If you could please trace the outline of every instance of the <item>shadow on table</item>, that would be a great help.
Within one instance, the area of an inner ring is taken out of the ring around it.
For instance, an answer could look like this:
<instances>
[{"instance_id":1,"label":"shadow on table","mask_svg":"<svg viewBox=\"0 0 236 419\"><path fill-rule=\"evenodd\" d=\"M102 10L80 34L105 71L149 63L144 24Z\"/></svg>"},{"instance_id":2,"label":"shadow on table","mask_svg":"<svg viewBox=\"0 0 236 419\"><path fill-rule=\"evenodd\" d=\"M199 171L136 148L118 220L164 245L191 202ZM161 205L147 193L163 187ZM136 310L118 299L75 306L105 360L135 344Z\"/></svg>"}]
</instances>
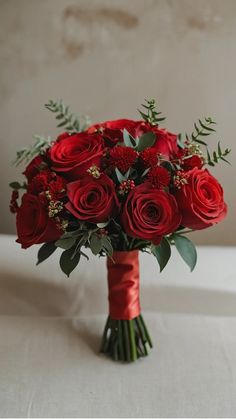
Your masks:
<instances>
[{"instance_id":1,"label":"shadow on table","mask_svg":"<svg viewBox=\"0 0 236 419\"><path fill-rule=\"evenodd\" d=\"M82 279L73 283L65 281L66 284L49 282L44 279L36 278L26 278L11 272L5 272L0 280L0 315L12 315L66 317L66 318L102 314L106 314L107 307L106 296L106 288L98 281L83 281ZM219 316L236 316L236 292L216 290L179 286L167 286L158 284L155 286L147 286L143 285L141 288L141 303L143 311L174 313L180 313Z\"/></svg>"}]
</instances>

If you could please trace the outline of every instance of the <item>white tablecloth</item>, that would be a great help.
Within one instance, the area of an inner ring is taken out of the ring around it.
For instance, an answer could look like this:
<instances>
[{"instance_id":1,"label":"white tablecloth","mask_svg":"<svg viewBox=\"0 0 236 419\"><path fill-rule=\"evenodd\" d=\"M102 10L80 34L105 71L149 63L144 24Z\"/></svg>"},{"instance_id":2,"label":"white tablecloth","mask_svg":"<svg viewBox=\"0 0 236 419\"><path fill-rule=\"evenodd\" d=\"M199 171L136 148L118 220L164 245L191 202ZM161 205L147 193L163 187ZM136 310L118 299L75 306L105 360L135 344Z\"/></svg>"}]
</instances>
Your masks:
<instances>
[{"instance_id":1,"label":"white tablecloth","mask_svg":"<svg viewBox=\"0 0 236 419\"><path fill-rule=\"evenodd\" d=\"M202 247L198 248L199 261L196 270L191 274L175 252L166 270L160 276L155 258L141 254L141 299L144 316L155 345L149 357L128 365L116 363L99 354L98 350L107 312L105 260L92 257L89 262L83 261L69 280L59 271L58 258L60 251L40 266L35 266L38 246L23 252L13 236L0 236L0 417L201 417L236 417L236 248Z\"/></svg>"}]
</instances>

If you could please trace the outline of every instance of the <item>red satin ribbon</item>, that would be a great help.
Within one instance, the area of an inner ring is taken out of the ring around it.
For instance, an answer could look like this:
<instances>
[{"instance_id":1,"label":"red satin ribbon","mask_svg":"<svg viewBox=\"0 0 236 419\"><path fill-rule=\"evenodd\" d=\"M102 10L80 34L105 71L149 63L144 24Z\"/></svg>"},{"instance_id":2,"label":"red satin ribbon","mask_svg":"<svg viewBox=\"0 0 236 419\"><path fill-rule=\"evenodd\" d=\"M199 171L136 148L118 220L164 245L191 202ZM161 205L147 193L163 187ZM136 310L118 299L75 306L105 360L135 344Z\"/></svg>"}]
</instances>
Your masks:
<instances>
[{"instance_id":1,"label":"red satin ribbon","mask_svg":"<svg viewBox=\"0 0 236 419\"><path fill-rule=\"evenodd\" d=\"M115 320L130 320L140 315L139 288L139 267L138 250L134 250L132 251L115 251L112 256L114 262L109 258L107 259L108 279L109 297L108 295L109 303L109 313L111 318Z\"/></svg>"}]
</instances>

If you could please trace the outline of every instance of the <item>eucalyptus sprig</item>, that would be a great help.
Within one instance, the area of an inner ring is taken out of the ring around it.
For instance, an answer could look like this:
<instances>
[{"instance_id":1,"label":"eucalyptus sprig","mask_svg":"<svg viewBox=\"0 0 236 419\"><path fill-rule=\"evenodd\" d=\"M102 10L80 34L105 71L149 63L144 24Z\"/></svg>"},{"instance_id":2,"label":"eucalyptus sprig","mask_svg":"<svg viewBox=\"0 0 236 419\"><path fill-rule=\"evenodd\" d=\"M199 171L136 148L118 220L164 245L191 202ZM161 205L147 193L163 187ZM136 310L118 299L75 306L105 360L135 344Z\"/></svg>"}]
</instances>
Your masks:
<instances>
[{"instance_id":1,"label":"eucalyptus sprig","mask_svg":"<svg viewBox=\"0 0 236 419\"><path fill-rule=\"evenodd\" d=\"M156 103L154 99L150 99L150 100L145 99L145 101L146 103L141 105L146 111L147 113L142 112L144 111L138 110L143 119L147 122L154 126L158 124L166 119L164 116L160 116L162 115L162 112L158 112L156 108Z\"/></svg>"},{"instance_id":2,"label":"eucalyptus sprig","mask_svg":"<svg viewBox=\"0 0 236 419\"><path fill-rule=\"evenodd\" d=\"M69 108L70 107L65 105L63 101L61 100L58 102L53 100L49 100L49 101L45 106L48 110L55 114L56 119L61 122L56 126L59 127L64 127L65 131L70 132L80 132L85 131L90 124L90 120L88 116L83 115L79 116L77 116L70 112Z\"/></svg>"},{"instance_id":3,"label":"eucalyptus sprig","mask_svg":"<svg viewBox=\"0 0 236 419\"><path fill-rule=\"evenodd\" d=\"M27 148L23 148L16 153L16 158L13 162L13 164L17 166L24 162L26 163L30 161L37 155L41 154L49 147L52 140L50 137L45 138L45 137L37 135L34 135L35 141L32 145Z\"/></svg>"},{"instance_id":4,"label":"eucalyptus sprig","mask_svg":"<svg viewBox=\"0 0 236 419\"><path fill-rule=\"evenodd\" d=\"M217 123L210 117L205 117L204 120L198 119L198 123L194 123L194 125L195 131L192 132L191 137L191 141L193 141L199 143L199 144L207 146L207 142L203 141L202 137L208 136L214 132L215 132L215 129L212 127ZM188 141L190 140L187 134L186 137Z\"/></svg>"},{"instance_id":5,"label":"eucalyptus sprig","mask_svg":"<svg viewBox=\"0 0 236 419\"><path fill-rule=\"evenodd\" d=\"M213 151L212 156L210 153L208 149L207 150L207 159L206 163L214 168L215 164L219 163L220 160L222 160L227 163L230 164L230 162L225 158L231 151L231 150L227 148L224 150L221 149L220 142L218 142L218 146L217 151Z\"/></svg>"}]
</instances>

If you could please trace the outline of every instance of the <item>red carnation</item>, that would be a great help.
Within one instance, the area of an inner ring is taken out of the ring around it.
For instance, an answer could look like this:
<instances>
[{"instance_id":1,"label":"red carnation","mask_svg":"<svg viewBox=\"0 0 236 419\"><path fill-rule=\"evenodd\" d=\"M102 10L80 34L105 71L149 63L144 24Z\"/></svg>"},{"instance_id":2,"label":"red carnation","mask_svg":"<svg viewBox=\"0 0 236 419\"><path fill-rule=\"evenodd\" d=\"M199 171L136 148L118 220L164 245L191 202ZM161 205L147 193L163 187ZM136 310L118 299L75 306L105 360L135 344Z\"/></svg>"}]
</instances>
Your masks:
<instances>
[{"instance_id":1,"label":"red carnation","mask_svg":"<svg viewBox=\"0 0 236 419\"><path fill-rule=\"evenodd\" d=\"M159 189L163 188L169 185L170 181L170 174L166 168L159 166L151 169L148 173L147 177L151 184Z\"/></svg>"},{"instance_id":2,"label":"red carnation","mask_svg":"<svg viewBox=\"0 0 236 419\"><path fill-rule=\"evenodd\" d=\"M157 149L151 148L147 148L140 153L140 158L143 164L146 168L156 166L158 161L158 154L156 150Z\"/></svg>"},{"instance_id":3,"label":"red carnation","mask_svg":"<svg viewBox=\"0 0 236 419\"><path fill-rule=\"evenodd\" d=\"M110 150L110 162L112 167L117 167L122 173L126 173L129 168L133 165L137 157L137 152L133 149L130 147L128 147L117 146Z\"/></svg>"},{"instance_id":4,"label":"red carnation","mask_svg":"<svg viewBox=\"0 0 236 419\"><path fill-rule=\"evenodd\" d=\"M49 191L50 195L51 195L51 199L56 199L56 200L60 198L64 195L65 192L66 182L62 177L57 175L56 173L49 171L51 170L46 170L41 172L33 178L29 185L27 189L29 193L36 195L40 194L42 192Z\"/></svg>"}]
</instances>

